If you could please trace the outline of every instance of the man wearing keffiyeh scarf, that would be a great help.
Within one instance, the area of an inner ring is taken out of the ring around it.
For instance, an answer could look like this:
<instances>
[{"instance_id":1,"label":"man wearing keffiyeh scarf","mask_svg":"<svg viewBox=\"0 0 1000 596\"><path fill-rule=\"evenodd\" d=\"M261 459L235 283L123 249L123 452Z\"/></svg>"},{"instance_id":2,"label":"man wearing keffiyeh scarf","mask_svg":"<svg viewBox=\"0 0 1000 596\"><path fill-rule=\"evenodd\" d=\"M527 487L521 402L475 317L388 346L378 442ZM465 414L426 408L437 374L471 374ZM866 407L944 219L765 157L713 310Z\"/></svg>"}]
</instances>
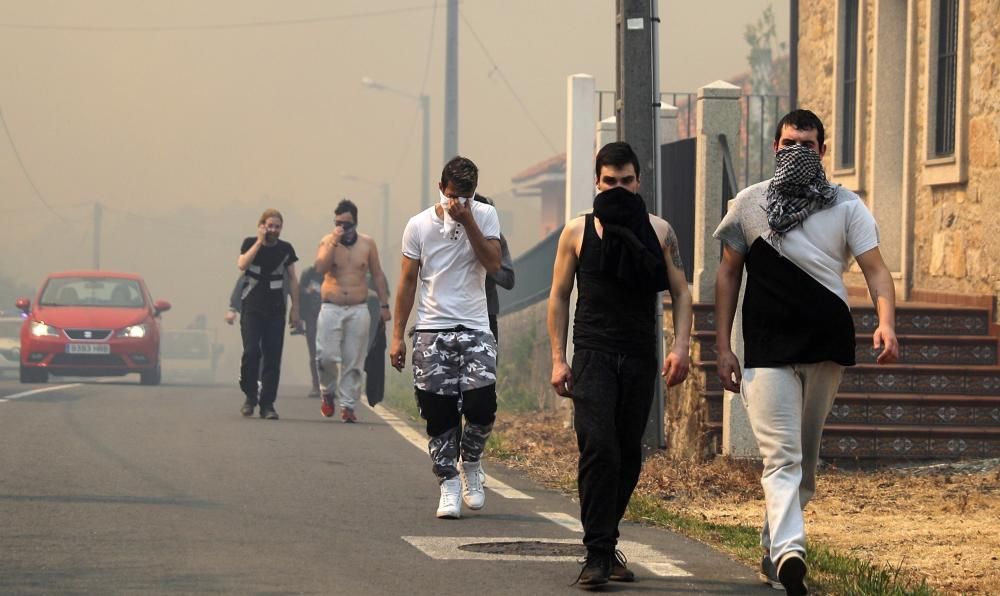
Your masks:
<instances>
[{"instance_id":1,"label":"man wearing keffiyeh scarf","mask_svg":"<svg viewBox=\"0 0 1000 596\"><path fill-rule=\"evenodd\" d=\"M879 251L877 223L858 195L828 182L821 164L826 148L822 121L811 111L799 109L786 114L777 125L774 139L775 177L742 190L732 202L713 236L724 243L715 286L716 359L719 379L726 390L741 396L764 466L761 481L764 494L765 520L761 529L761 580L794 596L808 594L804 509L814 494L824 425L836 397L845 368L855 364L856 335L842 272L853 259L863 272L879 320L869 345L879 352L876 364L892 364L900 355L895 330L895 294L893 279ZM735 354L732 335L741 286L743 291L739 335L743 354Z\"/></svg>"}]
</instances>

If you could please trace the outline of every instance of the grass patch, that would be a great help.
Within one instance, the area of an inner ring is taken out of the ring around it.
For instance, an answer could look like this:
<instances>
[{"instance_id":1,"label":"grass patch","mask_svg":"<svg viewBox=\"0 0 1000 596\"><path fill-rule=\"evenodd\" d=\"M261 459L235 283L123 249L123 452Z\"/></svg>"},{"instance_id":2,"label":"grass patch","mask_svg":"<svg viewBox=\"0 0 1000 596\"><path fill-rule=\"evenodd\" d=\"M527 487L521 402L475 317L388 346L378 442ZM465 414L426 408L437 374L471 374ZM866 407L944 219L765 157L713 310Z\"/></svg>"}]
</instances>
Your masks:
<instances>
[{"instance_id":1,"label":"grass patch","mask_svg":"<svg viewBox=\"0 0 1000 596\"><path fill-rule=\"evenodd\" d=\"M882 566L831 550L821 545L810 545L807 560L809 571L808 581L812 592L832 594L884 596L932 596L940 593L927 586L926 580L919 580L902 570L901 566ZM670 529L730 553L743 562L756 569L760 562L759 531L754 527L712 523L668 509L651 496L637 494L632 497L626 515L628 519Z\"/></svg>"}]
</instances>

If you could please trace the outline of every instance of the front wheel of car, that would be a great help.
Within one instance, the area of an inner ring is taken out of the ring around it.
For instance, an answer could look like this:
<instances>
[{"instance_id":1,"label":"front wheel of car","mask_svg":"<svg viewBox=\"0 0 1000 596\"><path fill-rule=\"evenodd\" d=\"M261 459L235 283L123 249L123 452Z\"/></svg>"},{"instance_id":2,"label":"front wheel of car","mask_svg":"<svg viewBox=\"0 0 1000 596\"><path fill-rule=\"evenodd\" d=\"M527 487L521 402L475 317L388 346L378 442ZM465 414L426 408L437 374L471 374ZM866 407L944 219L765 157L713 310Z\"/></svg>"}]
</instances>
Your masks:
<instances>
[{"instance_id":1,"label":"front wheel of car","mask_svg":"<svg viewBox=\"0 0 1000 596\"><path fill-rule=\"evenodd\" d=\"M48 380L48 370L31 367L26 367L22 364L20 367L20 383L46 383Z\"/></svg>"},{"instance_id":2,"label":"front wheel of car","mask_svg":"<svg viewBox=\"0 0 1000 596\"><path fill-rule=\"evenodd\" d=\"M153 370L141 372L140 375L140 383L143 385L159 385L161 382L161 369L158 364Z\"/></svg>"}]
</instances>

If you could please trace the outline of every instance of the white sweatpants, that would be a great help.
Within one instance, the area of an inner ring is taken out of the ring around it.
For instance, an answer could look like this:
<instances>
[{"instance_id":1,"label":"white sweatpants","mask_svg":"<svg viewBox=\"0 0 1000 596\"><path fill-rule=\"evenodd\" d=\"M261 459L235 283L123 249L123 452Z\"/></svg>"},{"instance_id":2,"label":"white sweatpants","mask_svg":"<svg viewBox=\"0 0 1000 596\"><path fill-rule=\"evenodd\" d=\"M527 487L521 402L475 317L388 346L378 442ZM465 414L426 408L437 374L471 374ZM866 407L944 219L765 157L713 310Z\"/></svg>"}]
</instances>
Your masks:
<instances>
[{"instance_id":1,"label":"white sweatpants","mask_svg":"<svg viewBox=\"0 0 1000 596\"><path fill-rule=\"evenodd\" d=\"M367 354L370 317L366 303L347 306L323 303L317 321L316 352L316 364L323 393L335 396L341 407L354 408L360 396L363 378L364 364Z\"/></svg>"},{"instance_id":2,"label":"white sweatpants","mask_svg":"<svg viewBox=\"0 0 1000 596\"><path fill-rule=\"evenodd\" d=\"M816 472L824 423L831 410L845 367L833 362L826 362L770 368L751 368L743 371L742 391L750 420L763 459L764 469L761 481L765 497L766 514L761 534L761 544L776 564L786 553L793 551L806 552L804 521L802 511L814 494L816 486Z\"/></svg>"}]
</instances>

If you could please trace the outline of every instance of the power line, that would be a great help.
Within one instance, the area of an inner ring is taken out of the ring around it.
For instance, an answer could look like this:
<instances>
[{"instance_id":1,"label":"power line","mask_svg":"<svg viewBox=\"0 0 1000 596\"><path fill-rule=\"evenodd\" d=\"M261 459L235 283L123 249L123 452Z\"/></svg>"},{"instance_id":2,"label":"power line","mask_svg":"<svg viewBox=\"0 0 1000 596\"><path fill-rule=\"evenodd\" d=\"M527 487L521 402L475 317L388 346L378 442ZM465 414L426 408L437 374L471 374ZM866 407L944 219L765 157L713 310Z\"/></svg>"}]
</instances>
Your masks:
<instances>
[{"instance_id":1,"label":"power line","mask_svg":"<svg viewBox=\"0 0 1000 596\"><path fill-rule=\"evenodd\" d=\"M24 24L26 23L0 23L0 28L22 30L70 31L85 32L164 32L254 28L305 25L392 15L425 10L432 7L436 7L436 3L430 6L426 5L352 13L319 17L305 17L301 18L214 24L163 26L111 26Z\"/></svg>"},{"instance_id":2,"label":"power line","mask_svg":"<svg viewBox=\"0 0 1000 596\"><path fill-rule=\"evenodd\" d=\"M537 122L532 116L526 105L522 100L506 77L465 15L464 12L460 11L460 16L474 38L486 56L492 67L491 73L495 72L506 86L525 114L528 119L553 153L559 152L558 151Z\"/></svg>"},{"instance_id":3,"label":"power line","mask_svg":"<svg viewBox=\"0 0 1000 596\"><path fill-rule=\"evenodd\" d=\"M65 223L70 223L58 213L53 208L38 188L30 174L22 158L5 119L3 108L0 105L0 119L7 139L19 166L25 178L33 190L36 198L54 215Z\"/></svg>"}]
</instances>

